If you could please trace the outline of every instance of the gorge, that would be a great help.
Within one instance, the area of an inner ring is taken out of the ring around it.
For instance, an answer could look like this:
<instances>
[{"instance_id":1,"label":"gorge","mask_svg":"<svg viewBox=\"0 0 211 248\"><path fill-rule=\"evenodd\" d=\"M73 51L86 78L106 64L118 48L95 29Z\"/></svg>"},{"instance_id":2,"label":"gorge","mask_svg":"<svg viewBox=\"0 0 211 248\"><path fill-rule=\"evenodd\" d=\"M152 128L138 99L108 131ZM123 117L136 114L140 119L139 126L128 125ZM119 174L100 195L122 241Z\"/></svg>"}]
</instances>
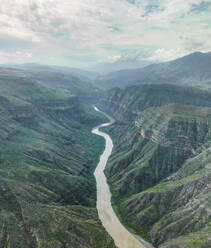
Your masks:
<instances>
[{"instance_id":1,"label":"gorge","mask_svg":"<svg viewBox=\"0 0 211 248\"><path fill-rule=\"evenodd\" d=\"M106 91L98 88L90 81L84 82L84 77L78 78L66 72L49 70L29 70L9 68L0 68L0 217L0 248L73 248L77 247L84 248L145 247L168 248L206 248L211 246L211 204L210 200L211 158L211 94L208 88L171 84L145 84L135 85L125 88L113 88ZM99 155L104 151L99 162ZM105 146L103 136L107 140ZM98 109L109 115L102 114ZM103 132L98 129L103 127ZM96 186L94 173L97 180ZM93 109L93 103L97 108Z\"/></svg>"},{"instance_id":2,"label":"gorge","mask_svg":"<svg viewBox=\"0 0 211 248\"><path fill-rule=\"evenodd\" d=\"M95 175L97 186L97 204L98 214L101 221L106 230L110 234L114 241L117 247L122 248L151 248L152 246L140 238L138 239L128 231L126 229L120 222L114 211L112 207L111 199L111 195L104 172L105 167L109 157L112 151L113 145L111 138L105 133L99 130L100 128L112 125L115 121L113 119L99 110L95 107L94 107L96 111L100 112L105 115L111 121L101 125L93 129L91 133L104 137L105 141L105 149L103 153L100 157L100 160L95 171Z\"/></svg>"}]
</instances>

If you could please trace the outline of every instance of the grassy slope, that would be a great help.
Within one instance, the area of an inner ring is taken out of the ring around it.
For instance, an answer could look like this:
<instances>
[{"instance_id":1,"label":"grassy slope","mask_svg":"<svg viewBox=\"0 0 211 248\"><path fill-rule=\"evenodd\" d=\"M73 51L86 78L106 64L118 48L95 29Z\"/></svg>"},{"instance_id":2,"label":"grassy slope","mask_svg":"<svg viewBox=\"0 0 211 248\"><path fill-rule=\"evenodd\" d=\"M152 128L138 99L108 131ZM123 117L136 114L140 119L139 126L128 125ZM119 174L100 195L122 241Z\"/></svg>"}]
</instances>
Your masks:
<instances>
[{"instance_id":1,"label":"grassy slope","mask_svg":"<svg viewBox=\"0 0 211 248\"><path fill-rule=\"evenodd\" d=\"M197 107L174 104L167 105L160 108L155 108L148 109L146 105L150 104L150 100L142 105L137 105L143 100L142 94L136 92L137 97L135 97L126 90L122 92L127 95L122 95L120 91L112 100L117 105L110 108L110 112L118 120L114 127L108 129L114 140L114 149L107 168L106 172L110 182L113 193L113 203L117 213L124 224L146 239L154 242L155 246L164 247L205 247L209 243L210 223L209 215L210 197L209 185L210 177L210 154L209 149L211 140L210 135L210 122L211 112L210 108L197 108ZM135 126L134 118L131 116L130 120L124 118L128 109L134 109L133 106L141 106L136 108L133 116L137 116L140 108L145 110L136 121L139 127ZM197 105L202 104L203 100L207 101L208 107L210 103L209 98L192 99L190 93L190 98L183 98L182 101L191 101ZM160 104L158 100L160 93L154 96L153 102ZM195 149L194 153L186 153L188 148ZM189 156L194 157L188 163L184 163ZM167 136L169 143L162 143ZM104 109L109 109L107 104ZM172 97L172 103L176 99ZM204 92L204 96L209 93ZM201 94L199 90L197 94ZM101 108L105 105L101 104ZM172 145L168 145L173 141ZM144 138L141 136L145 134ZM151 134L153 138L151 141Z\"/></svg>"},{"instance_id":2,"label":"grassy slope","mask_svg":"<svg viewBox=\"0 0 211 248\"><path fill-rule=\"evenodd\" d=\"M179 247L202 247L209 243L210 230L210 205L211 207L209 184L211 177L211 171L208 165L211 162L210 149L207 149L196 157L188 161L175 173L156 185L144 191L125 198L120 204L121 211L125 213L124 221L135 228L138 233L146 235L151 234L145 237L151 238L154 244L161 245L158 247L174 247L177 243ZM167 242L169 246L165 246ZM194 244L198 244L198 246L194 246Z\"/></svg>"},{"instance_id":3,"label":"grassy slope","mask_svg":"<svg viewBox=\"0 0 211 248\"><path fill-rule=\"evenodd\" d=\"M103 121L90 110L89 115L82 109L76 98L65 91L61 91L42 86L29 80L13 79L0 80L0 179L0 247L46 247L114 247L113 242L100 224L95 207L95 181L92 174L94 170L98 157L103 148L103 143L100 138L91 134L91 127Z\"/></svg>"},{"instance_id":4,"label":"grassy slope","mask_svg":"<svg viewBox=\"0 0 211 248\"><path fill-rule=\"evenodd\" d=\"M0 67L0 79L5 80L9 80L11 79L16 81L20 80L25 81L32 81L37 82L43 85L43 86L47 86L59 89L64 89L72 93L72 94L77 95L80 100L85 103L95 103L98 99L98 98L102 96L102 92L97 88L92 85L89 80L83 79L75 76L70 73L54 70L47 71L49 70L42 70L42 68L35 70L8 68Z\"/></svg>"}]
</instances>

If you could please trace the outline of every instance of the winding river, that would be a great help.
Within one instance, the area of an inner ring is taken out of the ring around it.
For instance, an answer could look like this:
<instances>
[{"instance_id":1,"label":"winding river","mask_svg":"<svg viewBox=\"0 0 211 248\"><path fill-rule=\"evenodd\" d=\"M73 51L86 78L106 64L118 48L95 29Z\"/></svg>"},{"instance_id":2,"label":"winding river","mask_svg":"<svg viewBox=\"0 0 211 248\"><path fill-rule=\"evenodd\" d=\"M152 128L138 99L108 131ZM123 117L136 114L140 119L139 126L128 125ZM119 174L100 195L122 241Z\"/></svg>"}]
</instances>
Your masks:
<instances>
[{"instance_id":1,"label":"winding river","mask_svg":"<svg viewBox=\"0 0 211 248\"><path fill-rule=\"evenodd\" d=\"M111 202L111 195L104 172L105 167L109 157L112 151L113 143L109 135L99 130L102 127L108 126L114 123L114 120L106 114L99 110L98 108L94 107L95 110L102 113L108 118L109 118L110 122L100 125L96 127L92 130L92 133L104 137L105 141L106 141L105 145L105 149L101 156L98 164L96 169L94 173L96 179L97 189L97 208L99 217L103 225L114 241L116 246L119 248L147 248L152 246L144 242L141 238L137 237L129 232L121 223L117 217L112 207Z\"/></svg>"}]
</instances>

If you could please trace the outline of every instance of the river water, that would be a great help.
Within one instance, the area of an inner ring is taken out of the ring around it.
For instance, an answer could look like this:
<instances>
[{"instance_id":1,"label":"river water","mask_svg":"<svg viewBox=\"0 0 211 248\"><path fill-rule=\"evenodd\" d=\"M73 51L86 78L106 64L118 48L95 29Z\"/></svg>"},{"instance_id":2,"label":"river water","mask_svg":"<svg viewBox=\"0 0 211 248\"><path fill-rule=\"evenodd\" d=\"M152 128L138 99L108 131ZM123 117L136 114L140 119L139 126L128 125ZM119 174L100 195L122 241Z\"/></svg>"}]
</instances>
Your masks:
<instances>
[{"instance_id":1,"label":"river water","mask_svg":"<svg viewBox=\"0 0 211 248\"><path fill-rule=\"evenodd\" d=\"M110 119L110 123L106 123L94 128L91 133L104 137L105 141L106 141L105 145L105 149L103 153L100 157L100 160L94 173L96 179L97 189L97 208L99 217L103 225L114 241L116 246L119 248L141 248L152 247L143 243L144 241L139 240L126 229L121 223L117 217L112 207L111 202L111 195L104 172L105 167L109 157L112 151L113 143L109 135L99 130L99 128L111 125L115 121L110 117L102 112L95 107L94 107L96 111L100 112L105 115Z\"/></svg>"}]
</instances>

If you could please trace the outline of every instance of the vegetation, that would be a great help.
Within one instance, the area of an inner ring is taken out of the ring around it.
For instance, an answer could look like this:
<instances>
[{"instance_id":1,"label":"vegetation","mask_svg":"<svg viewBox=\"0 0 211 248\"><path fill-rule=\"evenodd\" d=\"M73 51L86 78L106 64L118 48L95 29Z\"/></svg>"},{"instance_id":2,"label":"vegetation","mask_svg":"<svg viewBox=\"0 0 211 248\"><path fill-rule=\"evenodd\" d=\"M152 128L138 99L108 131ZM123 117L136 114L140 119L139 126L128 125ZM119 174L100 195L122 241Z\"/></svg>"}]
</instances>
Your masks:
<instances>
[{"instance_id":1,"label":"vegetation","mask_svg":"<svg viewBox=\"0 0 211 248\"><path fill-rule=\"evenodd\" d=\"M79 98L80 102L86 103L96 103L98 99L102 96L102 92L96 87L92 85L88 79L83 77L77 76L73 76L71 72L67 72L66 70L57 70L57 68L53 69L54 68L48 69L44 67L42 70L42 66L38 69L31 67L27 68L23 67L23 69L6 68L0 67L0 79L7 82L8 80L17 81L24 81L27 83L28 81L41 84L43 86L47 86L55 88L61 90L62 89L67 91L71 94L75 95ZM31 91L34 95L33 87Z\"/></svg>"},{"instance_id":2,"label":"vegetation","mask_svg":"<svg viewBox=\"0 0 211 248\"><path fill-rule=\"evenodd\" d=\"M91 129L106 120L88 104L96 102L101 94L94 87L81 89L82 81L72 78L67 73L47 71L38 74L34 70L0 69L0 221L0 247L22 248L27 247L63 248L70 247L105 247L110 248L115 247L113 242L102 226L98 218L96 208L96 188L93 173L104 146L103 140L99 137L91 134ZM175 247L210 247L210 200L211 158L210 154L211 140L211 94L207 91L185 86L174 86L169 84L155 85L131 86L124 90L117 88L110 90L104 100L99 103L99 107L116 119L116 124L105 128L114 139L114 149L105 172L111 185L113 206L121 221L131 230L160 248ZM81 105L81 100L86 106Z\"/></svg>"},{"instance_id":3,"label":"vegetation","mask_svg":"<svg viewBox=\"0 0 211 248\"><path fill-rule=\"evenodd\" d=\"M211 161L210 153L211 141L211 114L209 93L192 88L164 85L160 86L134 86L125 90L115 89L111 91L114 95L108 95L106 100L102 101L100 107L113 115L117 120L113 127L107 128L114 141L114 149L106 170L106 174L112 190L114 208L123 223L137 234L149 241L156 247L162 248L173 247L209 247L210 225L210 193L209 184L211 177L210 165ZM153 93L149 88L153 89L158 93ZM174 94L177 90L181 95ZM110 105L104 103L110 100ZM131 117L127 118L129 112Z\"/></svg>"},{"instance_id":4,"label":"vegetation","mask_svg":"<svg viewBox=\"0 0 211 248\"><path fill-rule=\"evenodd\" d=\"M0 247L22 248L35 247L55 248L70 247L106 247L110 248L114 246L113 242L100 223L95 206L96 194L93 172L97 163L98 157L103 149L103 139L91 134L91 128L103 121L101 117L97 115L90 109L83 109L76 97L64 90L57 90L48 86L44 86L32 80L16 78L0 79L0 152Z\"/></svg>"},{"instance_id":5,"label":"vegetation","mask_svg":"<svg viewBox=\"0 0 211 248\"><path fill-rule=\"evenodd\" d=\"M169 103L176 103L184 105L204 106L211 107L211 93L207 91L194 88L195 87L180 86L165 84L158 85L144 84L146 85L132 86L125 89L115 88L108 91L105 98L100 102L99 107L103 109L112 115L115 115L116 119L124 123L128 123L138 115L144 110L151 107L156 107L163 106Z\"/></svg>"}]
</instances>

